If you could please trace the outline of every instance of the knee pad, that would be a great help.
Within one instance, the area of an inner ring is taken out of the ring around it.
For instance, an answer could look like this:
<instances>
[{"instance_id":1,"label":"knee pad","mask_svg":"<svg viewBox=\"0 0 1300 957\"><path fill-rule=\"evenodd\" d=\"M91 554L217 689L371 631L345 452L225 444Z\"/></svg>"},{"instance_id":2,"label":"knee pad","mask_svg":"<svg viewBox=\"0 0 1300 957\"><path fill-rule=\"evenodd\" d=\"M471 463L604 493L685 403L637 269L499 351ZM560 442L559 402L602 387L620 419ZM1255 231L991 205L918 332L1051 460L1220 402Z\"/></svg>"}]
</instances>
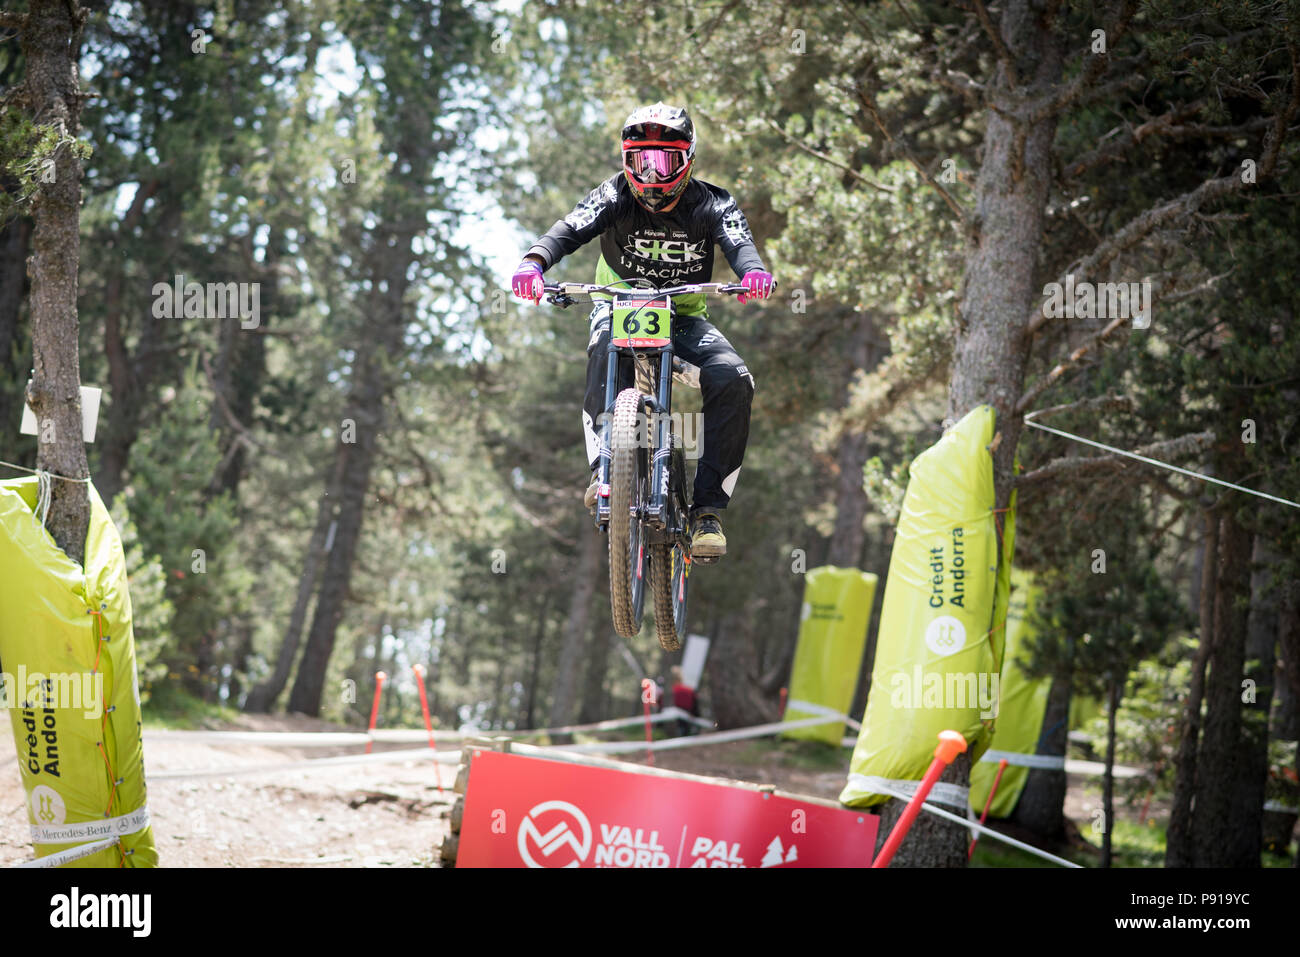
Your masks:
<instances>
[{"instance_id":1,"label":"knee pad","mask_svg":"<svg viewBox=\"0 0 1300 957\"><path fill-rule=\"evenodd\" d=\"M610 330L612 307L608 301L600 301L595 304L590 315L590 335L586 353L590 356L595 348L602 334L608 334Z\"/></svg>"},{"instance_id":2,"label":"knee pad","mask_svg":"<svg viewBox=\"0 0 1300 957\"><path fill-rule=\"evenodd\" d=\"M701 369L701 386L711 390L723 391L736 388L740 382L747 382L751 397L755 390L754 378L745 364L725 364L707 365Z\"/></svg>"}]
</instances>

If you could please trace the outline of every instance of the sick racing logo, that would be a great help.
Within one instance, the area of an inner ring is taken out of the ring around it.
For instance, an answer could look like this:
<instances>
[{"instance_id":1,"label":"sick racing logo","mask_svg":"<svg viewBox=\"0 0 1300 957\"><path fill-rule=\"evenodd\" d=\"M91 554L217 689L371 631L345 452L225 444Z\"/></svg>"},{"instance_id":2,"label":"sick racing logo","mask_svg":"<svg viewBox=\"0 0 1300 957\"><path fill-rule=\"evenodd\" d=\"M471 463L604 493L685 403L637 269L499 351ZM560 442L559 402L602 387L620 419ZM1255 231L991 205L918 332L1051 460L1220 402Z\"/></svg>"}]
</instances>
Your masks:
<instances>
[{"instance_id":1,"label":"sick racing logo","mask_svg":"<svg viewBox=\"0 0 1300 957\"><path fill-rule=\"evenodd\" d=\"M694 243L683 240L671 240L630 236L622 250L629 255L642 259L665 263L691 263L705 258L704 240Z\"/></svg>"},{"instance_id":2,"label":"sick racing logo","mask_svg":"<svg viewBox=\"0 0 1300 957\"><path fill-rule=\"evenodd\" d=\"M586 860L592 845L592 831L589 821L580 809L565 801L553 800L540 803L531 809L521 824L518 832L517 845L522 860L529 868L578 867ZM563 848L570 848L570 853L556 856ZM541 827L547 828L543 833Z\"/></svg>"}]
</instances>

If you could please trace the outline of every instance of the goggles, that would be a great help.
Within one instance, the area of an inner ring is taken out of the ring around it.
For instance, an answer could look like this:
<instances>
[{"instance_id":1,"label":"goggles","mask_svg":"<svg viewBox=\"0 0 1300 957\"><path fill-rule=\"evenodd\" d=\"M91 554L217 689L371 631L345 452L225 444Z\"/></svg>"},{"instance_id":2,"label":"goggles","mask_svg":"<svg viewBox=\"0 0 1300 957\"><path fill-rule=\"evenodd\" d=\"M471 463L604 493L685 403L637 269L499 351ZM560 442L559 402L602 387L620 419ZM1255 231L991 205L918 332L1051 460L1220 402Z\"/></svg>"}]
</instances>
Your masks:
<instances>
[{"instance_id":1,"label":"goggles","mask_svg":"<svg viewBox=\"0 0 1300 957\"><path fill-rule=\"evenodd\" d=\"M677 184L684 175L689 164L688 157L689 141L636 141L628 140L623 142L623 156L625 169L638 184L648 188L667 189Z\"/></svg>"}]
</instances>

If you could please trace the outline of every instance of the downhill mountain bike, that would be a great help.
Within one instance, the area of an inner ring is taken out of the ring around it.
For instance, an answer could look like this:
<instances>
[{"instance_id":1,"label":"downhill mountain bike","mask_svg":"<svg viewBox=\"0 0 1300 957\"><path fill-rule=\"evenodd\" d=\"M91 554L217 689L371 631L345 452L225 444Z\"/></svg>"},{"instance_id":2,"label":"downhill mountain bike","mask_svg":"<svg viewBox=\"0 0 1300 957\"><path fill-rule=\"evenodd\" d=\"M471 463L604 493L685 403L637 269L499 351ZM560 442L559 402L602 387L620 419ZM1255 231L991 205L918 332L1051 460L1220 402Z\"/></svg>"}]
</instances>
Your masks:
<instances>
[{"instance_id":1,"label":"downhill mountain bike","mask_svg":"<svg viewBox=\"0 0 1300 957\"><path fill-rule=\"evenodd\" d=\"M746 292L744 285L719 283L690 284L660 289L574 283L545 284L548 301L565 308L595 294L610 297L610 343L606 381L605 410L598 425L599 457L595 523L608 536L611 606L616 633L631 638L640 632L647 580L651 590L658 641L666 651L678 650L685 637L688 580L693 561L691 557L689 488L686 480L685 453L671 414L673 380L689 382L689 371L673 353L672 332L677 317L673 297L685 294L737 295Z\"/></svg>"}]
</instances>

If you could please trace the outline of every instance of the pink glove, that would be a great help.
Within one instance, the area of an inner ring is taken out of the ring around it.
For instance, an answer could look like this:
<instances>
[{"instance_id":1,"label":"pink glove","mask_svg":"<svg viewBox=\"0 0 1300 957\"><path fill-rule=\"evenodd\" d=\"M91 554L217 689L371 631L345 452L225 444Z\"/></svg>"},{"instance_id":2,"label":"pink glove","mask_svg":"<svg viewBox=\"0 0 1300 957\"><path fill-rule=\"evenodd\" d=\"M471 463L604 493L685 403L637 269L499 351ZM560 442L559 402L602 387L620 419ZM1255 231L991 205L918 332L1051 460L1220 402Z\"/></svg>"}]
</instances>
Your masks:
<instances>
[{"instance_id":1,"label":"pink glove","mask_svg":"<svg viewBox=\"0 0 1300 957\"><path fill-rule=\"evenodd\" d=\"M738 302L745 303L751 300L759 300L769 298L775 285L773 274L765 271L753 270L746 273L740 282L748 291L738 296Z\"/></svg>"},{"instance_id":2,"label":"pink glove","mask_svg":"<svg viewBox=\"0 0 1300 957\"><path fill-rule=\"evenodd\" d=\"M512 277L512 292L515 297L528 301L539 302L542 297L544 290L543 270L541 264L532 259L525 259L521 263Z\"/></svg>"}]
</instances>

